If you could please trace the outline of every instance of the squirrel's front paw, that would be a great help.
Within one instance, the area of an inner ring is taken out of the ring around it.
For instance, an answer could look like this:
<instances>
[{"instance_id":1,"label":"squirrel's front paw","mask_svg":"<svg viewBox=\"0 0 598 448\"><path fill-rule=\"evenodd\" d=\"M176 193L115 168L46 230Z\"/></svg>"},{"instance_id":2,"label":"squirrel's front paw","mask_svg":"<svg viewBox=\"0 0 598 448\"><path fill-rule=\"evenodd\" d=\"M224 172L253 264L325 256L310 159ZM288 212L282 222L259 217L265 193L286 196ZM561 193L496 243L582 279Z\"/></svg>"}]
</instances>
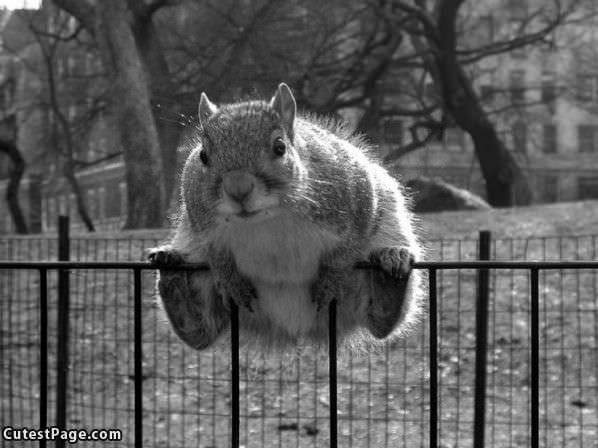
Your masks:
<instances>
[{"instance_id":1,"label":"squirrel's front paw","mask_svg":"<svg viewBox=\"0 0 598 448\"><path fill-rule=\"evenodd\" d=\"M388 336L395 328L399 322L406 298L408 283L414 261L414 257L409 250L405 248L392 247L374 250L370 253L369 260L375 269L369 272L369 301L367 309L366 325L374 337L382 339Z\"/></svg>"},{"instance_id":2,"label":"squirrel's front paw","mask_svg":"<svg viewBox=\"0 0 598 448\"><path fill-rule=\"evenodd\" d=\"M257 299L257 291L250 282L239 275L228 278L217 282L217 288L226 300L231 300L239 307L244 307L253 313L252 302Z\"/></svg>"},{"instance_id":3,"label":"squirrel's front paw","mask_svg":"<svg viewBox=\"0 0 598 448\"><path fill-rule=\"evenodd\" d=\"M181 254L176 251L172 250L157 249L151 251L148 255L148 261L153 265L160 268L174 267L182 264L184 260Z\"/></svg>"},{"instance_id":4,"label":"squirrel's front paw","mask_svg":"<svg viewBox=\"0 0 598 448\"><path fill-rule=\"evenodd\" d=\"M409 278L415 258L407 248L390 247L386 248L376 249L370 253L369 260L372 265L380 269L389 276L396 280L405 280Z\"/></svg>"},{"instance_id":5,"label":"squirrel's front paw","mask_svg":"<svg viewBox=\"0 0 598 448\"><path fill-rule=\"evenodd\" d=\"M322 266L317 280L311 285L311 294L312 300L316 305L318 311L326 307L335 299L339 298L340 294L340 283L341 281L337 272L332 269L324 268Z\"/></svg>"}]
</instances>

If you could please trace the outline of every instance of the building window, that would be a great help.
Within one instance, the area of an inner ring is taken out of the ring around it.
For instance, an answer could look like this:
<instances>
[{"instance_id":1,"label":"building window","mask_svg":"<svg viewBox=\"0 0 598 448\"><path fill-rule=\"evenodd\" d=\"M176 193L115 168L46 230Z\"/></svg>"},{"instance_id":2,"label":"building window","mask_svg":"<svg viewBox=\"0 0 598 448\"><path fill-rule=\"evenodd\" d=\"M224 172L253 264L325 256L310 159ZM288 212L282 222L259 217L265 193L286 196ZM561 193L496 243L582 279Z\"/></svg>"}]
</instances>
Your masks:
<instances>
[{"instance_id":1,"label":"building window","mask_svg":"<svg viewBox=\"0 0 598 448\"><path fill-rule=\"evenodd\" d=\"M542 197L545 202L556 202L558 199L558 177L555 175L546 175L542 177Z\"/></svg>"},{"instance_id":2,"label":"building window","mask_svg":"<svg viewBox=\"0 0 598 448\"><path fill-rule=\"evenodd\" d=\"M545 124L543 127L543 152L548 154L552 154L557 152L557 127L553 124Z\"/></svg>"},{"instance_id":3,"label":"building window","mask_svg":"<svg viewBox=\"0 0 598 448\"><path fill-rule=\"evenodd\" d=\"M105 189L104 187L100 187L98 191L98 206L99 220L104 220L106 215L105 211L105 207L106 203L105 204L106 194Z\"/></svg>"},{"instance_id":4,"label":"building window","mask_svg":"<svg viewBox=\"0 0 598 448\"><path fill-rule=\"evenodd\" d=\"M577 91L576 96L579 101L593 101L598 99L598 75L590 74L577 74Z\"/></svg>"},{"instance_id":5,"label":"building window","mask_svg":"<svg viewBox=\"0 0 598 448\"><path fill-rule=\"evenodd\" d=\"M494 17L490 14L480 17L480 21L484 35L483 39L487 44L491 44L494 40Z\"/></svg>"},{"instance_id":6,"label":"building window","mask_svg":"<svg viewBox=\"0 0 598 448\"><path fill-rule=\"evenodd\" d=\"M10 103L7 96L8 89L6 84L3 84L0 88L0 106L1 106L3 110L5 110L9 108Z\"/></svg>"},{"instance_id":7,"label":"building window","mask_svg":"<svg viewBox=\"0 0 598 448\"><path fill-rule=\"evenodd\" d=\"M72 104L68 106L68 120L72 123L75 119L77 112L76 105Z\"/></svg>"},{"instance_id":8,"label":"building window","mask_svg":"<svg viewBox=\"0 0 598 448\"><path fill-rule=\"evenodd\" d=\"M548 72L543 73L542 79L541 92L541 98L543 103L548 104L552 104L556 99L556 89L554 73Z\"/></svg>"},{"instance_id":9,"label":"building window","mask_svg":"<svg viewBox=\"0 0 598 448\"><path fill-rule=\"evenodd\" d=\"M514 103L522 103L525 99L525 72L522 70L512 70L510 74L510 91L511 101Z\"/></svg>"},{"instance_id":10,"label":"building window","mask_svg":"<svg viewBox=\"0 0 598 448\"><path fill-rule=\"evenodd\" d=\"M43 197L41 202L42 210L41 208L41 213L42 231L46 229L48 226L48 217L47 219L48 213L48 199L44 197Z\"/></svg>"},{"instance_id":11,"label":"building window","mask_svg":"<svg viewBox=\"0 0 598 448\"><path fill-rule=\"evenodd\" d=\"M92 162L96 157L97 148L97 144L96 140L92 138L89 142L86 148L85 161L88 162Z\"/></svg>"},{"instance_id":12,"label":"building window","mask_svg":"<svg viewBox=\"0 0 598 448\"><path fill-rule=\"evenodd\" d=\"M85 55L84 66L85 74L88 75L93 75L94 73L94 58L92 53L86 53Z\"/></svg>"},{"instance_id":13,"label":"building window","mask_svg":"<svg viewBox=\"0 0 598 448\"><path fill-rule=\"evenodd\" d=\"M598 131L598 126L594 125L578 125L578 149L580 153L591 153L596 152Z\"/></svg>"},{"instance_id":14,"label":"building window","mask_svg":"<svg viewBox=\"0 0 598 448\"><path fill-rule=\"evenodd\" d=\"M76 63L75 58L71 55L70 54L67 58L67 75L71 75L75 74L75 69Z\"/></svg>"},{"instance_id":15,"label":"building window","mask_svg":"<svg viewBox=\"0 0 598 448\"><path fill-rule=\"evenodd\" d=\"M598 199L598 177L578 177L578 197L580 200L587 199Z\"/></svg>"},{"instance_id":16,"label":"building window","mask_svg":"<svg viewBox=\"0 0 598 448\"><path fill-rule=\"evenodd\" d=\"M96 196L96 192L93 188L88 190L88 196L87 194L88 200L87 202L88 206L88 211L89 215L93 220L97 217Z\"/></svg>"},{"instance_id":17,"label":"building window","mask_svg":"<svg viewBox=\"0 0 598 448\"><path fill-rule=\"evenodd\" d=\"M58 196L58 211L59 215L64 216L68 215L68 203L66 195L62 195Z\"/></svg>"},{"instance_id":18,"label":"building window","mask_svg":"<svg viewBox=\"0 0 598 448\"><path fill-rule=\"evenodd\" d=\"M74 222L78 217L76 201L76 198L74 193L70 193L68 197L69 203L69 217L70 215Z\"/></svg>"},{"instance_id":19,"label":"building window","mask_svg":"<svg viewBox=\"0 0 598 448\"><path fill-rule=\"evenodd\" d=\"M126 218L127 214L127 188L126 183L122 182L120 183L119 183L120 205L120 214L122 218Z\"/></svg>"},{"instance_id":20,"label":"building window","mask_svg":"<svg viewBox=\"0 0 598 448\"><path fill-rule=\"evenodd\" d=\"M48 228L53 228L55 223L56 217L55 199L53 198L48 198L47 201L48 202L47 209L47 216L46 214L47 219L46 223Z\"/></svg>"},{"instance_id":21,"label":"building window","mask_svg":"<svg viewBox=\"0 0 598 448\"><path fill-rule=\"evenodd\" d=\"M401 120L396 118L390 118L383 121L382 126L382 136L384 143L397 145L401 145L403 141L403 124Z\"/></svg>"},{"instance_id":22,"label":"building window","mask_svg":"<svg viewBox=\"0 0 598 448\"><path fill-rule=\"evenodd\" d=\"M524 121L517 121L512 125L513 144L514 150L519 153L526 153L527 141L527 127Z\"/></svg>"},{"instance_id":23,"label":"building window","mask_svg":"<svg viewBox=\"0 0 598 448\"><path fill-rule=\"evenodd\" d=\"M491 44L494 40L495 28L494 23L494 19L492 15L482 15L479 19L479 29L480 29L479 33L480 39L482 44Z\"/></svg>"}]
</instances>

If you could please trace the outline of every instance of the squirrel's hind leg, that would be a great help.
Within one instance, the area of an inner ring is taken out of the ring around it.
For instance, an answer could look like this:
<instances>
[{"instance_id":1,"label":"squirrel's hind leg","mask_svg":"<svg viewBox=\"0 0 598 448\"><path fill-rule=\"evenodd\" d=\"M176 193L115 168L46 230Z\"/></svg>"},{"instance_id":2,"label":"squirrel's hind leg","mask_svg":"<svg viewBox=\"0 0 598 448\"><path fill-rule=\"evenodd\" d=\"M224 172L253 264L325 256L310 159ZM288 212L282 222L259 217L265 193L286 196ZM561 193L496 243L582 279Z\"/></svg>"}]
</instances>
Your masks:
<instances>
[{"instance_id":1,"label":"squirrel's hind leg","mask_svg":"<svg viewBox=\"0 0 598 448\"><path fill-rule=\"evenodd\" d=\"M396 327L405 311L406 304L409 299L407 295L412 266L415 258L407 248L390 247L372 251L369 258L373 268L365 272L368 285L366 289L369 296L366 318L366 326L373 336L380 339L387 337Z\"/></svg>"},{"instance_id":2,"label":"squirrel's hind leg","mask_svg":"<svg viewBox=\"0 0 598 448\"><path fill-rule=\"evenodd\" d=\"M183 342L195 349L205 349L213 343L228 325L230 320L229 313L225 308L221 298L216 289L211 272L207 271L186 271L176 270L176 266L184 261L183 255L171 249L161 247L149 253L149 259L159 270L157 285L165 312L175 332Z\"/></svg>"}]
</instances>

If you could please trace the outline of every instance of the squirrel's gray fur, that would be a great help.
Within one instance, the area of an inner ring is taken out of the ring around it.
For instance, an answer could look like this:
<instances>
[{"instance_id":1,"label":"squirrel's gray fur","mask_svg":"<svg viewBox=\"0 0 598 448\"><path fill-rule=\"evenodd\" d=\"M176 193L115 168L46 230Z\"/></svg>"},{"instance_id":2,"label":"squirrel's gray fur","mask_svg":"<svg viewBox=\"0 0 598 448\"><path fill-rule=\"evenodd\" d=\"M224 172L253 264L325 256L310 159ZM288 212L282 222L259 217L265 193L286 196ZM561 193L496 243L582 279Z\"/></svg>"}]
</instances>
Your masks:
<instances>
[{"instance_id":1,"label":"squirrel's gray fur","mask_svg":"<svg viewBox=\"0 0 598 448\"><path fill-rule=\"evenodd\" d=\"M239 321L244 340L256 339L262 347L279 347L303 341L327 341L328 304L336 298L338 339L350 347L390 340L400 335L415 323L422 307L422 277L419 270L411 270L411 263L422 256L421 245L415 231L414 220L401 185L369 155L369 149L361 138L353 136L341 126L307 115L297 117L294 97L286 84L281 84L270 102L252 101L216 106L202 93L199 109L200 124L196 145L188 157L182 175L181 209L173 238L165 245L154 249L149 256L160 269L158 285L164 307L175 331L184 342L199 350L209 346L229 327L229 300L239 304ZM165 269L181 262L208 262L210 271L188 272ZM353 265L360 260L371 261L374 269L356 270Z\"/></svg>"}]
</instances>

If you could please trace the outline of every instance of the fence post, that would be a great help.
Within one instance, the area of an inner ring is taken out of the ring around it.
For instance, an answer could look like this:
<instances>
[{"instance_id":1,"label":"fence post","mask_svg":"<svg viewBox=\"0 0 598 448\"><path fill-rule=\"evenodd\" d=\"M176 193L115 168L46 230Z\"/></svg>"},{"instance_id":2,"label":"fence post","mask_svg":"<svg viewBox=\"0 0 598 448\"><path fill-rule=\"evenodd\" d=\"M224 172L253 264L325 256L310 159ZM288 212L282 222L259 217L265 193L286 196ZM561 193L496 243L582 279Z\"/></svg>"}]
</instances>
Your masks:
<instances>
[{"instance_id":1,"label":"fence post","mask_svg":"<svg viewBox=\"0 0 598 448\"><path fill-rule=\"evenodd\" d=\"M337 316L337 304L335 298L329 305L329 336L328 340L329 346L329 387L330 409L330 448L338 448L338 415L337 392Z\"/></svg>"},{"instance_id":2,"label":"fence post","mask_svg":"<svg viewBox=\"0 0 598 448\"><path fill-rule=\"evenodd\" d=\"M56 426L60 429L67 429L66 426L68 363L69 309L69 271L65 270L59 270L58 275L58 306L57 339L57 362L56 367L57 371L56 388ZM58 223L58 257L59 261L68 261L70 257L69 224L69 220L68 216L59 216ZM56 440L56 446L61 448L65 446L65 440L59 439Z\"/></svg>"},{"instance_id":3,"label":"fence post","mask_svg":"<svg viewBox=\"0 0 598 448\"><path fill-rule=\"evenodd\" d=\"M47 295L48 291L47 282L47 269L39 269L40 305L40 368L39 366L40 376L39 419L39 428L43 430L47 427L48 385L48 352L47 348L48 332L48 316ZM39 443L40 448L46 448L46 440L41 439Z\"/></svg>"},{"instance_id":4,"label":"fence post","mask_svg":"<svg viewBox=\"0 0 598 448\"><path fill-rule=\"evenodd\" d=\"M477 279L476 325L476 345L475 378L474 421L474 448L483 448L485 440L485 411L486 389L487 363L487 348L489 287L489 273L488 269L479 269ZM479 260L490 260L491 235L489 231L481 231L479 235L479 251L478 256Z\"/></svg>"},{"instance_id":5,"label":"fence post","mask_svg":"<svg viewBox=\"0 0 598 448\"><path fill-rule=\"evenodd\" d=\"M240 376L239 353L239 312L238 307L231 299L230 303L231 313L231 448L239 448L240 444L240 404L239 400L240 396Z\"/></svg>"},{"instance_id":6,"label":"fence post","mask_svg":"<svg viewBox=\"0 0 598 448\"><path fill-rule=\"evenodd\" d=\"M539 448L539 338L539 271L536 267L531 270L531 276L530 280L531 284L531 357L531 448Z\"/></svg>"},{"instance_id":7,"label":"fence post","mask_svg":"<svg viewBox=\"0 0 598 448\"><path fill-rule=\"evenodd\" d=\"M141 271L140 269L134 269L134 444L135 448L141 448L143 445L143 387L142 342L142 326Z\"/></svg>"},{"instance_id":8,"label":"fence post","mask_svg":"<svg viewBox=\"0 0 598 448\"><path fill-rule=\"evenodd\" d=\"M437 293L437 271L433 267L429 271L429 365L430 387L430 419L429 430L430 448L437 448L438 444L438 326Z\"/></svg>"}]
</instances>

